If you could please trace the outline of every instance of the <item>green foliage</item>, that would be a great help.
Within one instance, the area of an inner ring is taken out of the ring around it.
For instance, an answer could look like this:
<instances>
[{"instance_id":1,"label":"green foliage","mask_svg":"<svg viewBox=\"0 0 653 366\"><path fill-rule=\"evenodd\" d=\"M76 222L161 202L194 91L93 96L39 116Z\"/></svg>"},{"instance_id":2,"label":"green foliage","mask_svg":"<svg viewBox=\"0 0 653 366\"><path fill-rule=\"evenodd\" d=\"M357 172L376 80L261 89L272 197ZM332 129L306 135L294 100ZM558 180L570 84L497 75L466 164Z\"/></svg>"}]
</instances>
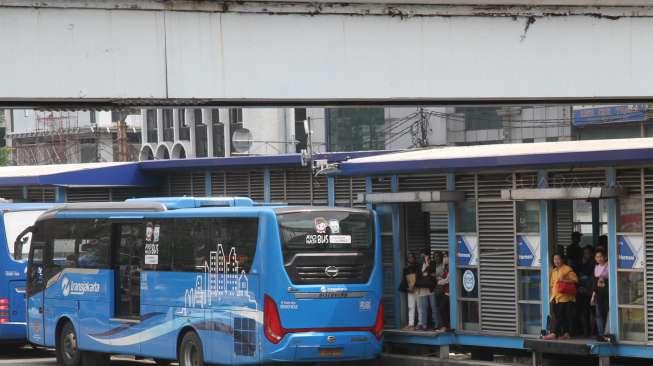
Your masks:
<instances>
[{"instance_id":1,"label":"green foliage","mask_svg":"<svg viewBox=\"0 0 653 366\"><path fill-rule=\"evenodd\" d=\"M10 164L11 163L11 159L12 153L11 155L11 150L9 147L3 146L4 147L0 147L0 166L5 166Z\"/></svg>"}]
</instances>

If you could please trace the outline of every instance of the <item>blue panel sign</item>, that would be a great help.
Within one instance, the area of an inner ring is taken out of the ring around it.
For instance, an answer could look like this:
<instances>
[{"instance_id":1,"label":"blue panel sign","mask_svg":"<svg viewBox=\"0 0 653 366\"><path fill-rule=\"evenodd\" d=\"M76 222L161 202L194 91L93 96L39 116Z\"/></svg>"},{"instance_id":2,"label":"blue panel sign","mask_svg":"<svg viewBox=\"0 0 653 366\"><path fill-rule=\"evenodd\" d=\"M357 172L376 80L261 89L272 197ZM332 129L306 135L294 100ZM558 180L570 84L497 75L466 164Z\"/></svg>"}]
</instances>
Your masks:
<instances>
[{"instance_id":1,"label":"blue panel sign","mask_svg":"<svg viewBox=\"0 0 653 366\"><path fill-rule=\"evenodd\" d=\"M456 260L457 265L466 266L471 266L478 265L478 241L476 236L472 235L456 235L457 249L456 257L457 261Z\"/></svg>"},{"instance_id":2,"label":"blue panel sign","mask_svg":"<svg viewBox=\"0 0 653 366\"><path fill-rule=\"evenodd\" d=\"M595 107L575 107L573 111L573 126L580 127L594 125L618 123L637 122L648 120L647 111L647 106L644 104L629 105L622 105Z\"/></svg>"},{"instance_id":3,"label":"blue panel sign","mask_svg":"<svg viewBox=\"0 0 653 366\"><path fill-rule=\"evenodd\" d=\"M517 266L528 267L540 267L541 262L540 253L540 239L539 235L516 235L517 249Z\"/></svg>"},{"instance_id":4,"label":"blue panel sign","mask_svg":"<svg viewBox=\"0 0 653 366\"><path fill-rule=\"evenodd\" d=\"M643 238L641 235L617 235L618 255L618 267L624 269L639 269L643 268L644 256L643 249L644 251Z\"/></svg>"}]
</instances>

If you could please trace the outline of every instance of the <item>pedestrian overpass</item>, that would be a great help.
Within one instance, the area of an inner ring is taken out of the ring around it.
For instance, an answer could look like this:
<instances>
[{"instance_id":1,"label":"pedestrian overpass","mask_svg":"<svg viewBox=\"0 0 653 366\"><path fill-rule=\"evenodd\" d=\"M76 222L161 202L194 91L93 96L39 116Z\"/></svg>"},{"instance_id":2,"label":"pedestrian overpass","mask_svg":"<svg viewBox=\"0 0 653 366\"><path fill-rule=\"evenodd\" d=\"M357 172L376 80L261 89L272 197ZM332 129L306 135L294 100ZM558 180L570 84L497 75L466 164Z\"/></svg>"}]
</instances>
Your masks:
<instances>
[{"instance_id":1,"label":"pedestrian overpass","mask_svg":"<svg viewBox=\"0 0 653 366\"><path fill-rule=\"evenodd\" d=\"M338 1L307 2L299 1L174 1L132 0L35 2L16 0L0 0L0 43L4 52L0 60L0 104L6 106L106 106L179 104L218 105L244 105L466 103L495 102L499 103L649 100L653 95L653 52L649 39L653 31L653 9L648 1L568 0L496 1L450 0L413 0L409 1L361 0L354 3Z\"/></svg>"}]
</instances>

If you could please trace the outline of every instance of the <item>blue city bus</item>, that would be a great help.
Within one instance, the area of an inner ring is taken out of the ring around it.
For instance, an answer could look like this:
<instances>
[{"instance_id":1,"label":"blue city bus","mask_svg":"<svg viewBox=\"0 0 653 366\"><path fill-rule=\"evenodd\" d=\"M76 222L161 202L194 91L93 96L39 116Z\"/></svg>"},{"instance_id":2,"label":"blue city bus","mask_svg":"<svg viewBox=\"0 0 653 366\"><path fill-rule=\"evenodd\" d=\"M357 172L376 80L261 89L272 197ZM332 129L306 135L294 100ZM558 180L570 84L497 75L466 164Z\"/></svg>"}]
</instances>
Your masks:
<instances>
[{"instance_id":1,"label":"blue city bus","mask_svg":"<svg viewBox=\"0 0 653 366\"><path fill-rule=\"evenodd\" d=\"M0 342L19 345L26 344L25 293L26 270L31 234L24 231L33 224L40 215L52 206L52 204L15 203L8 203L2 202L0 206L0 239L3 243L0 247Z\"/></svg>"},{"instance_id":2,"label":"blue city bus","mask_svg":"<svg viewBox=\"0 0 653 366\"><path fill-rule=\"evenodd\" d=\"M247 198L184 198L134 199L126 202L66 204L44 213L33 226L27 288L28 340L35 345L55 348L58 364L68 366L106 363L111 354L132 355L153 359L162 366L178 359L181 366L209 363L246 364L276 361L338 361L372 359L380 353L383 324L380 233L374 211L348 208L271 206L259 205Z\"/></svg>"}]
</instances>

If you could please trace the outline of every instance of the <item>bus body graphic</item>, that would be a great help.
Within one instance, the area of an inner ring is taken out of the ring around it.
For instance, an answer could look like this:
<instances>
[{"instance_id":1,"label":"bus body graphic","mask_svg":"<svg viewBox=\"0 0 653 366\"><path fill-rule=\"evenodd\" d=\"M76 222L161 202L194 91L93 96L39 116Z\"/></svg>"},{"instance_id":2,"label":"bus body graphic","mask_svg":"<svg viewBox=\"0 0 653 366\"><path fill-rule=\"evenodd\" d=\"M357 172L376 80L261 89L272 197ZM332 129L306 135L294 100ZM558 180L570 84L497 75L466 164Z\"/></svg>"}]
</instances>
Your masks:
<instances>
[{"instance_id":1,"label":"bus body graphic","mask_svg":"<svg viewBox=\"0 0 653 366\"><path fill-rule=\"evenodd\" d=\"M200 341L204 360L208 363L248 364L275 361L322 361L372 359L380 353L382 324L379 231L374 212L368 210L318 207L258 206L254 205L217 207L210 204L203 207L199 198L179 198L180 202L195 200L191 208L177 208L125 213L120 211L120 203L110 210L75 210L75 204L45 214L36 222L28 275L28 333L31 343L56 348L65 324L73 325L81 351L108 354L129 354L160 359L177 360L186 334L195 333ZM315 217L328 221L319 230L336 230L348 239L315 245L310 238L315 234ZM136 202L159 202L145 199Z\"/></svg>"}]
</instances>

